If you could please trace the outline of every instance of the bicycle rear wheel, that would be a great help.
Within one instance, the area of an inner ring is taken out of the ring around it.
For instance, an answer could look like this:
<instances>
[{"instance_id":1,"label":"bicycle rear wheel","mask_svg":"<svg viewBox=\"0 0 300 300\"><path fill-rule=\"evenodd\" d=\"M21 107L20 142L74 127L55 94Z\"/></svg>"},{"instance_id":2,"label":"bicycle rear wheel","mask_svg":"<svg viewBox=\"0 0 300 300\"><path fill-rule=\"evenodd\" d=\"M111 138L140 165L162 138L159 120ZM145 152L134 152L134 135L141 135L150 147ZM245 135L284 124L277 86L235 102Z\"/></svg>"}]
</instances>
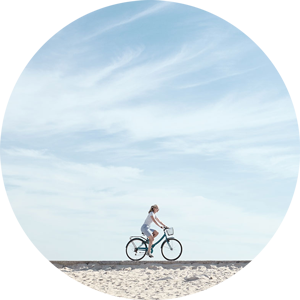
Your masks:
<instances>
[{"instance_id":1,"label":"bicycle rear wheel","mask_svg":"<svg viewBox=\"0 0 300 300\"><path fill-rule=\"evenodd\" d=\"M127 243L126 248L126 254L130 260L137 261L142 259L146 254L147 247L145 241L139 238L134 238Z\"/></svg>"},{"instance_id":2,"label":"bicycle rear wheel","mask_svg":"<svg viewBox=\"0 0 300 300\"><path fill-rule=\"evenodd\" d=\"M177 239L173 238L168 238L168 242L166 241L164 241L161 247L161 252L163 257L167 260L172 261L176 260L181 256L182 252L183 249L181 244Z\"/></svg>"}]
</instances>

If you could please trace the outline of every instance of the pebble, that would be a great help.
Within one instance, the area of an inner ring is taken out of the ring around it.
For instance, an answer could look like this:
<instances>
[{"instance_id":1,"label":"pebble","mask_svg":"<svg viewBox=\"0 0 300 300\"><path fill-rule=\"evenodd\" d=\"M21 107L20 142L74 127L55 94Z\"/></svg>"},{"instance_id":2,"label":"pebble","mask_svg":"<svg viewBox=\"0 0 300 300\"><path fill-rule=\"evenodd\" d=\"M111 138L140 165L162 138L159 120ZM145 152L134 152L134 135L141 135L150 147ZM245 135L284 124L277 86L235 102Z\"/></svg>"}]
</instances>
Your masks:
<instances>
[{"instance_id":1,"label":"pebble","mask_svg":"<svg viewBox=\"0 0 300 300\"><path fill-rule=\"evenodd\" d=\"M169 277L165 277L157 279L157 281L164 280L174 279L172 278L174 277L167 276Z\"/></svg>"},{"instance_id":2,"label":"pebble","mask_svg":"<svg viewBox=\"0 0 300 300\"><path fill-rule=\"evenodd\" d=\"M194 281L199 279L199 277L195 276L191 276L193 277L187 277L186 276L185 281Z\"/></svg>"}]
</instances>

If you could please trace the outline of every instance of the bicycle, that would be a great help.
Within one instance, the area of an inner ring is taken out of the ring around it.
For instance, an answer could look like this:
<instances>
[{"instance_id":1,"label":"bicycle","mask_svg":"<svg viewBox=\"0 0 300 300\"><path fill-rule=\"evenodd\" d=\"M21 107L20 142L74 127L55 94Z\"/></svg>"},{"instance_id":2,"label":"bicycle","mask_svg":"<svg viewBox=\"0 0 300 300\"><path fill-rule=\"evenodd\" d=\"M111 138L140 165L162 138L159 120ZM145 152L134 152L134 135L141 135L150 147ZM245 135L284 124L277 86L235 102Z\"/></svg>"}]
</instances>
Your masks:
<instances>
[{"instance_id":1,"label":"bicycle","mask_svg":"<svg viewBox=\"0 0 300 300\"><path fill-rule=\"evenodd\" d=\"M176 239L172 237L167 237L174 234L173 228L164 227L164 235L160 239L160 240L153 244L152 243L151 252L152 254L154 247L160 243L164 239L165 239L161 246L161 251L162 255L166 260L173 261L177 260L181 256L183 248L180 242ZM141 236L131 236L129 241L126 246L126 254L128 258L134 261L138 261L144 258L148 250L149 240Z\"/></svg>"}]
</instances>

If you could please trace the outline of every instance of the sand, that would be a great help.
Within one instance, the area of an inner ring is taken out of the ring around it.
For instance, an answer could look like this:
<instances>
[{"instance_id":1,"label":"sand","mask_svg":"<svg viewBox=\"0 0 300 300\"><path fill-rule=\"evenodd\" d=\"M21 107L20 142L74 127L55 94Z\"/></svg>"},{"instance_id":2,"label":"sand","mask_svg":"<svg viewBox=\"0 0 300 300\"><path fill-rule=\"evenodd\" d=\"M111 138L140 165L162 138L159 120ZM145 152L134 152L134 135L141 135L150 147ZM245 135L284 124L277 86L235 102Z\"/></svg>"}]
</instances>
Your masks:
<instances>
[{"instance_id":1,"label":"sand","mask_svg":"<svg viewBox=\"0 0 300 300\"><path fill-rule=\"evenodd\" d=\"M250 262L218 262L212 263L194 262L168 263L154 262L127 264L123 262L119 264L116 262L110 264L106 264L95 262L66 264L57 262L52 263L67 275L79 282L96 290L115 296L132 299L168 299L180 297L196 293L205 290L218 284L235 274L246 266Z\"/></svg>"}]
</instances>

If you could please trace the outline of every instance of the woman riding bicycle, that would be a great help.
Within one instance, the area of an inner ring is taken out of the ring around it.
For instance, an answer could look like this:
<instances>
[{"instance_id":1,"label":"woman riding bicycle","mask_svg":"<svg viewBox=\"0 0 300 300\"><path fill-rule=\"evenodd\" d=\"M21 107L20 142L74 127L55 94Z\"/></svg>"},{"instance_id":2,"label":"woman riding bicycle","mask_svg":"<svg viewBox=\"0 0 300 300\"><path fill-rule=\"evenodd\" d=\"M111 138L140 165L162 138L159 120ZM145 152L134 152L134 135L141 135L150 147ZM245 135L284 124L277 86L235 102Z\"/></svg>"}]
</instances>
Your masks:
<instances>
[{"instance_id":1,"label":"woman riding bicycle","mask_svg":"<svg viewBox=\"0 0 300 300\"><path fill-rule=\"evenodd\" d=\"M144 233L147 237L149 240L149 245L148 250L146 254L151 258L154 256L151 253L151 247L153 243L155 237L159 234L156 230L152 229L150 229L150 224L153 222L158 226L162 228L167 227L167 226L162 223L157 217L156 214L159 210L158 206L155 204L156 205L152 205L148 213L148 215L144 223L141 228L142 233ZM161 226L157 223L159 223L163 226Z\"/></svg>"}]
</instances>

